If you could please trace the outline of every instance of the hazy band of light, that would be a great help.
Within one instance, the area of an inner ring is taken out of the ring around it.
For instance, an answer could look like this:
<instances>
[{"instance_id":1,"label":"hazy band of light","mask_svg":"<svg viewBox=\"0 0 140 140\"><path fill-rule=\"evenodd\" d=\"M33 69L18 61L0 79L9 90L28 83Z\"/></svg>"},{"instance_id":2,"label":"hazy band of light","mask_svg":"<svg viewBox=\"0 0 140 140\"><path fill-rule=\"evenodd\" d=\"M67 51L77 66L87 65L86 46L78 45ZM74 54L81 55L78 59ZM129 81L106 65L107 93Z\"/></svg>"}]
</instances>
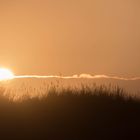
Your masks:
<instances>
[{"instance_id":1,"label":"hazy band of light","mask_svg":"<svg viewBox=\"0 0 140 140\"><path fill-rule=\"evenodd\" d=\"M124 80L140 80L140 77L128 78L119 77L115 76L101 75L95 75L93 76L89 74L83 74L79 75L67 76L58 76L52 75L48 76L34 75L28 75L14 76L15 79L24 78L54 78L69 79L80 79L84 78L87 79L85 78L90 79L97 79L102 78L109 79Z\"/></svg>"}]
</instances>

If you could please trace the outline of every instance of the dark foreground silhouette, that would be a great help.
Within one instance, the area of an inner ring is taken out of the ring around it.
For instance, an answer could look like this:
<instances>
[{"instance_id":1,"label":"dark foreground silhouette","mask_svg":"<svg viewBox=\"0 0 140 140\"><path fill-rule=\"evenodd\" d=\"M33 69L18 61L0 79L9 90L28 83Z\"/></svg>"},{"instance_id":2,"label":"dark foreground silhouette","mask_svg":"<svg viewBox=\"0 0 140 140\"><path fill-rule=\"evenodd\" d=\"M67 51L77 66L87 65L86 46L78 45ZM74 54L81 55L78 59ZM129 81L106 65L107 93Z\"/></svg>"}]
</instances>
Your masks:
<instances>
[{"instance_id":1,"label":"dark foreground silhouette","mask_svg":"<svg viewBox=\"0 0 140 140\"><path fill-rule=\"evenodd\" d=\"M75 91L68 89L58 95L57 91L51 91L48 96L41 99L36 98L32 99L26 99L21 102L15 102L9 101L6 97L0 96L0 140L12 139L25 140L88 140L95 140L100 139L104 140L107 139L118 140L122 139L125 140L129 140L140 139L140 104L139 100L128 97L126 98L122 96L123 92L119 89L116 90L115 93L110 93L110 91L96 90L92 91L88 90Z\"/></svg>"}]
</instances>

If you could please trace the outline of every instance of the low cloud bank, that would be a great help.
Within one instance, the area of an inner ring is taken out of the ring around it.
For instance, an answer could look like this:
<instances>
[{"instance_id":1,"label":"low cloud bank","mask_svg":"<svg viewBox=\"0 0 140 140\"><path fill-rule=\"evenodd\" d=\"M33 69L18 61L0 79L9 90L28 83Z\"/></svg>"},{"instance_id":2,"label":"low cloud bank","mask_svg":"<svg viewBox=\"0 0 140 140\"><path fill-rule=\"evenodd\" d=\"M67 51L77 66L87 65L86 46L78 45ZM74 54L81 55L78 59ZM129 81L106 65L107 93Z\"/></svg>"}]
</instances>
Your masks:
<instances>
[{"instance_id":1,"label":"low cloud bank","mask_svg":"<svg viewBox=\"0 0 140 140\"><path fill-rule=\"evenodd\" d=\"M66 76L60 76L52 75L48 76L34 75L26 75L16 76L13 78L55 78L70 79L75 79L73 78L77 79L75 78L80 79L80 78L83 79L81 78L93 79L97 79L102 78L109 79L124 80L140 80L140 77L128 78L114 76L102 75L97 75L83 74L79 74L81 75Z\"/></svg>"}]
</instances>

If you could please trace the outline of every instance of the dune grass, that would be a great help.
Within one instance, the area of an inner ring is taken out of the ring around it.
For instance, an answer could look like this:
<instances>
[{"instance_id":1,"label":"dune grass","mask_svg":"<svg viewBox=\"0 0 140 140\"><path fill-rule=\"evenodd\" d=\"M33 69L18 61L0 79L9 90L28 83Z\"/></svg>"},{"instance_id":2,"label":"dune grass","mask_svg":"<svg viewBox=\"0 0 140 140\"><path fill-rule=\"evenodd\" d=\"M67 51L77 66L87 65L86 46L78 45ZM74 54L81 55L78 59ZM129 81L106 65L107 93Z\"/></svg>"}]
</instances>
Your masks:
<instances>
[{"instance_id":1,"label":"dune grass","mask_svg":"<svg viewBox=\"0 0 140 140\"><path fill-rule=\"evenodd\" d=\"M15 102L4 95L5 89L1 87L0 90L0 138L4 140L7 139L16 139L25 140L29 139L48 140L79 140L86 139L84 140L109 139L122 139L124 140L140 138L139 132L140 130L140 101L136 97L128 96L123 90L118 87L111 88L103 86L97 87L92 88L87 86L82 85L81 89L62 88L60 91L56 86L53 86L49 89L48 93L38 97L31 98L27 95L23 96L23 100Z\"/></svg>"}]
</instances>

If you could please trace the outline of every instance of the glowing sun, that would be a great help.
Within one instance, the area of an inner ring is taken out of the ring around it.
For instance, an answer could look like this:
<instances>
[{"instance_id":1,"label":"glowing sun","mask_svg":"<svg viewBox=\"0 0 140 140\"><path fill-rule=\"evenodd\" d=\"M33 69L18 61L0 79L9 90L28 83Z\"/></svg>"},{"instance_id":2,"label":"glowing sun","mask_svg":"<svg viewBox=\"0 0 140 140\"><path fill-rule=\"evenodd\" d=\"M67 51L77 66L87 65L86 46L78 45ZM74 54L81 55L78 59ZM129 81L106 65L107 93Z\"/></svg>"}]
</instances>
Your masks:
<instances>
[{"instance_id":1,"label":"glowing sun","mask_svg":"<svg viewBox=\"0 0 140 140\"><path fill-rule=\"evenodd\" d=\"M15 78L14 77L14 75L12 71L8 69L2 68L0 68L0 81L3 80L7 80Z\"/></svg>"}]
</instances>

